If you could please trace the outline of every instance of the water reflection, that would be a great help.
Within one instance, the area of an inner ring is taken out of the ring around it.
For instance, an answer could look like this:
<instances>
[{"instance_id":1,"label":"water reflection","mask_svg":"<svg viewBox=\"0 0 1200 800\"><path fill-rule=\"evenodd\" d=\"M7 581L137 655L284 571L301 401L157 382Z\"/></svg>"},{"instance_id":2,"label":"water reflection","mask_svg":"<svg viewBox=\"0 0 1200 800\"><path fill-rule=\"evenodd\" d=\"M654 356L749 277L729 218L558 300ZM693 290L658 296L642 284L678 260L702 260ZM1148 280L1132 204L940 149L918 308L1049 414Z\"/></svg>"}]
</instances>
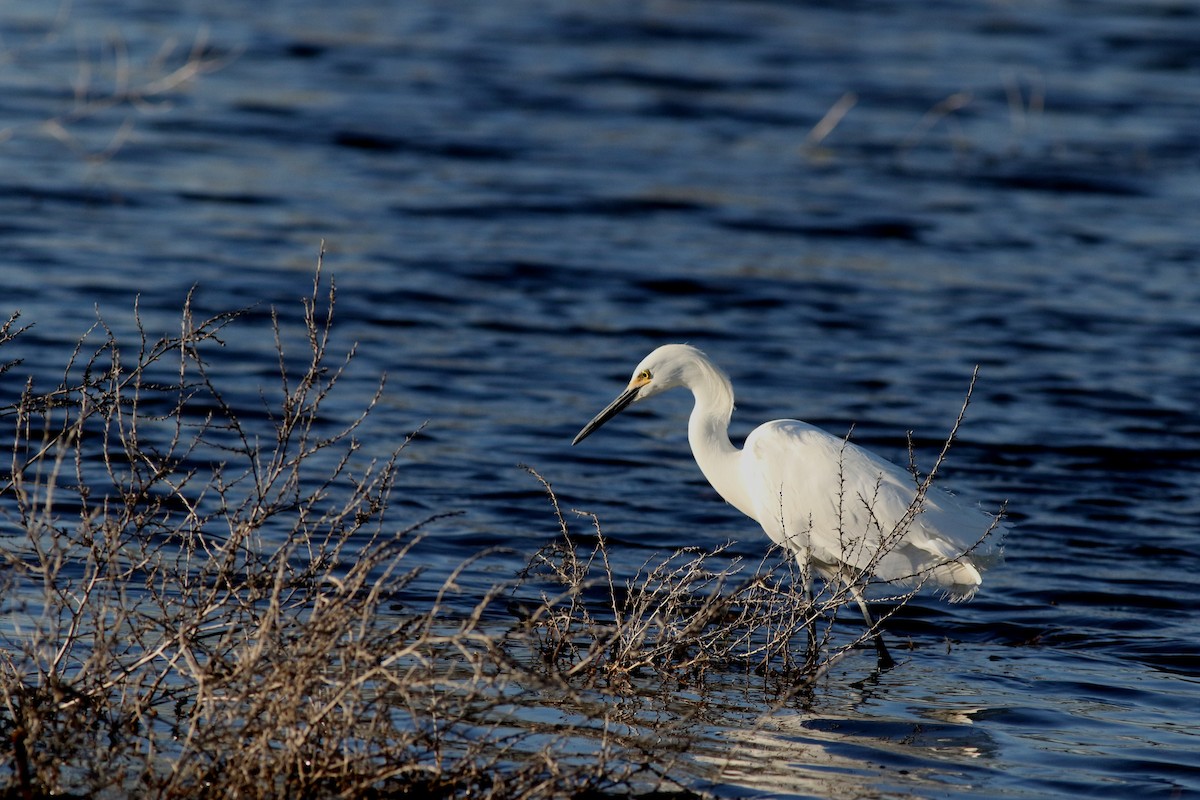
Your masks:
<instances>
[{"instance_id":1,"label":"water reflection","mask_svg":"<svg viewBox=\"0 0 1200 800\"><path fill-rule=\"evenodd\" d=\"M938 709L926 720L873 718L866 720L860 715L836 717L806 712L780 712L760 719L747 729L727 730L710 751L697 754L697 759L715 770L712 781L719 786L768 792L775 797L855 798L897 792L909 793L953 791L964 796L986 781L988 768L972 764L995 753L996 747L983 732L972 725L973 709Z\"/></svg>"}]
</instances>

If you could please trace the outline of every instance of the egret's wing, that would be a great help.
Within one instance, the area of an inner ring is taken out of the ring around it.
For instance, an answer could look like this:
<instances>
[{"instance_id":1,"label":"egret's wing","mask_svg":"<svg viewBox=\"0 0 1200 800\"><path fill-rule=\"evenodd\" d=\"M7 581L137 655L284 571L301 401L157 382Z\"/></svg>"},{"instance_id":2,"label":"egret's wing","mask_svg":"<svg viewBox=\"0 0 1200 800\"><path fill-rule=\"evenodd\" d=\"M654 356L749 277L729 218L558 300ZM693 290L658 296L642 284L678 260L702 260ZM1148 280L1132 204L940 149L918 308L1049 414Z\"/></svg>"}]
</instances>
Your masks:
<instances>
[{"instance_id":1,"label":"egret's wing","mask_svg":"<svg viewBox=\"0 0 1200 800\"><path fill-rule=\"evenodd\" d=\"M973 547L988 528L988 518L980 512L962 507L949 495L933 488L917 503L918 485L910 472L842 439L800 421L784 420L763 424L747 438L740 464L755 507L756 516L771 539L813 559L814 564L827 573L844 570L857 577L873 575L886 581L928 582L956 597L970 596L981 581L979 567L965 552Z\"/></svg>"}]
</instances>

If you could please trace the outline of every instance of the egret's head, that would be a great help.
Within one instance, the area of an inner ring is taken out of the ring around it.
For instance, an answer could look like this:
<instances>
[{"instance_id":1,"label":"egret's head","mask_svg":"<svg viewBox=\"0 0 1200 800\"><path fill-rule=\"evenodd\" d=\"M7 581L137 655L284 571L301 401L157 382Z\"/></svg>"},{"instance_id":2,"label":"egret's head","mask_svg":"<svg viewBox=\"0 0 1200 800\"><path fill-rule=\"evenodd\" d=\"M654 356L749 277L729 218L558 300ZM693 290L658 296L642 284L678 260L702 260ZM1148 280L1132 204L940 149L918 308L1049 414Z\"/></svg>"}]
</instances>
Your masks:
<instances>
[{"instance_id":1,"label":"egret's head","mask_svg":"<svg viewBox=\"0 0 1200 800\"><path fill-rule=\"evenodd\" d=\"M575 437L572 444L577 444L631 404L645 399L668 389L689 385L688 372L695 369L698 363L707 363L707 358L698 350L690 345L668 344L659 347L643 359L635 369L631 379L623 392L589 422Z\"/></svg>"}]
</instances>

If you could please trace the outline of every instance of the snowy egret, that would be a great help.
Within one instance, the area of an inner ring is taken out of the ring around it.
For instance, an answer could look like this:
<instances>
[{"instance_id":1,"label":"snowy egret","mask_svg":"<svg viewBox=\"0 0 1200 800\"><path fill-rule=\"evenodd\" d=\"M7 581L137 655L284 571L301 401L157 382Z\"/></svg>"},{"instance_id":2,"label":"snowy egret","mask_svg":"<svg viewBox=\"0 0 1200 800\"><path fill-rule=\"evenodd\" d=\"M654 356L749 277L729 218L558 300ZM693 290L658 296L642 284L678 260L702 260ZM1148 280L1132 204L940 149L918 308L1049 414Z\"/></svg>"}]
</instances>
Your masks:
<instances>
[{"instance_id":1,"label":"snowy egret","mask_svg":"<svg viewBox=\"0 0 1200 800\"><path fill-rule=\"evenodd\" d=\"M843 583L860 607L884 667L893 664L860 590L870 577L889 582L938 588L953 600L970 599L982 582L981 572L991 559L980 543L990 521L981 511L963 506L948 493L918 483L911 472L845 440L798 420L775 420L759 426L746 439L742 450L732 444L727 433L735 403L731 380L701 351L689 345L669 344L655 349L637 367L625 390L578 432L572 444L577 444L631 404L676 387L688 388L695 398L688 426L688 438L694 457L707 480L726 501L761 525L771 540L795 554L806 577L813 568L827 581Z\"/></svg>"}]
</instances>

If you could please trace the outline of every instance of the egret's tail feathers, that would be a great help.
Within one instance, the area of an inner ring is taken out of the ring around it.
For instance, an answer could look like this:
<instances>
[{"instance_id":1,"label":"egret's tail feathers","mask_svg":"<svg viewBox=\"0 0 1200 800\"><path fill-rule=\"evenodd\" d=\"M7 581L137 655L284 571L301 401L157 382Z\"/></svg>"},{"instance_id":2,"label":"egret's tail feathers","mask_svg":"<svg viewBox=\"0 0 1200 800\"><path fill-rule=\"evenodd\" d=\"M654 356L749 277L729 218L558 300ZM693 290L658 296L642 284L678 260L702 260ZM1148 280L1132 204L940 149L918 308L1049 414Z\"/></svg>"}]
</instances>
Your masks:
<instances>
[{"instance_id":1,"label":"egret's tail feathers","mask_svg":"<svg viewBox=\"0 0 1200 800\"><path fill-rule=\"evenodd\" d=\"M927 582L942 590L947 598L952 602L956 602L968 600L976 593L982 582L981 570L971 561L965 559L960 561L951 561L932 568L929 572Z\"/></svg>"},{"instance_id":2,"label":"egret's tail feathers","mask_svg":"<svg viewBox=\"0 0 1200 800\"><path fill-rule=\"evenodd\" d=\"M982 553L974 552L936 566L929 571L928 582L943 591L946 598L952 602L958 602L971 599L982 583L982 572L1002 560L1002 551L998 548Z\"/></svg>"}]
</instances>

